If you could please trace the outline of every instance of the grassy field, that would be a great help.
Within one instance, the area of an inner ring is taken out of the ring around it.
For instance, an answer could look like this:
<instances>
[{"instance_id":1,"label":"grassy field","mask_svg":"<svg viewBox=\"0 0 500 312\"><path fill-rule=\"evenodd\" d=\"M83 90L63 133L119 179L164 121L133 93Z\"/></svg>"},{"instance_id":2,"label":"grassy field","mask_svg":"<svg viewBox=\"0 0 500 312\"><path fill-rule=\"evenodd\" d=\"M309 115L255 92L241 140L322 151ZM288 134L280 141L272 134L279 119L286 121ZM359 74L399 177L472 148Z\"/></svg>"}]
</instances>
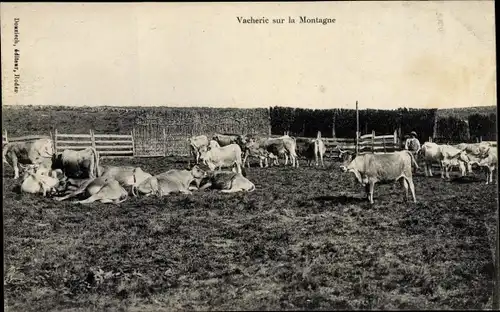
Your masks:
<instances>
[{"instance_id":1,"label":"grassy field","mask_svg":"<svg viewBox=\"0 0 500 312\"><path fill-rule=\"evenodd\" d=\"M374 206L362 200L362 187L356 184L353 176L341 174L336 163L329 161L327 169L278 167L268 169L248 168L248 176L256 185L256 191L248 194L222 194L210 191L156 198L132 198L118 206L101 204L87 206L56 202L39 196L21 195L12 191L15 185L10 168L4 169L4 282L6 311L103 311L107 310L148 311L197 310L392 309L482 309L491 307L493 268L489 228L494 228L497 205L497 185L484 185L485 173L445 182L438 178L425 178L420 171L414 178L418 204L404 204L401 190L394 185L376 185ZM135 164L154 174L173 168L182 168L185 163L168 158L107 161L102 163Z\"/></svg>"}]
</instances>

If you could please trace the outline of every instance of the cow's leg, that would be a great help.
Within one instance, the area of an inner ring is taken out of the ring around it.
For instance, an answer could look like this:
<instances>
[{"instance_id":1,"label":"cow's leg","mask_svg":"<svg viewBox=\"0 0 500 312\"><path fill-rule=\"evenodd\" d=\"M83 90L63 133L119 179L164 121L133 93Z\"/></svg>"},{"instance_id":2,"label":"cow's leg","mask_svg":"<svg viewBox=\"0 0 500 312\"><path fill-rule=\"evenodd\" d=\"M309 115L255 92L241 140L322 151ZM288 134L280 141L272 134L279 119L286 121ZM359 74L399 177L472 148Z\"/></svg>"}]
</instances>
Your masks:
<instances>
[{"instance_id":1,"label":"cow's leg","mask_svg":"<svg viewBox=\"0 0 500 312\"><path fill-rule=\"evenodd\" d=\"M325 156L322 154L320 154L320 160L322 167L325 167L323 157Z\"/></svg>"},{"instance_id":2,"label":"cow's leg","mask_svg":"<svg viewBox=\"0 0 500 312\"><path fill-rule=\"evenodd\" d=\"M92 203L96 201L99 201L103 199L99 193L97 193L84 200L79 201L75 201L71 203L78 204L85 204Z\"/></svg>"},{"instance_id":3,"label":"cow's leg","mask_svg":"<svg viewBox=\"0 0 500 312\"><path fill-rule=\"evenodd\" d=\"M441 178L444 179L445 177L445 168L446 170L445 166L446 167L441 160L440 164L441 174Z\"/></svg>"},{"instance_id":4,"label":"cow's leg","mask_svg":"<svg viewBox=\"0 0 500 312\"><path fill-rule=\"evenodd\" d=\"M462 177L467 175L466 170L466 168L464 164L465 163L459 162L459 165L461 176Z\"/></svg>"},{"instance_id":5,"label":"cow's leg","mask_svg":"<svg viewBox=\"0 0 500 312\"><path fill-rule=\"evenodd\" d=\"M415 203L417 203L416 199L415 190L414 184L412 179L410 178L406 178L405 176L405 179L410 189L412 196L414 204Z\"/></svg>"},{"instance_id":6,"label":"cow's leg","mask_svg":"<svg viewBox=\"0 0 500 312\"><path fill-rule=\"evenodd\" d=\"M243 191L243 189L234 187L230 188L232 189L224 189L219 191L219 192L224 193L234 193Z\"/></svg>"},{"instance_id":7,"label":"cow's leg","mask_svg":"<svg viewBox=\"0 0 500 312\"><path fill-rule=\"evenodd\" d=\"M285 155L285 164L283 165L287 166L288 164L288 156L285 152L284 157Z\"/></svg>"},{"instance_id":8,"label":"cow's leg","mask_svg":"<svg viewBox=\"0 0 500 312\"><path fill-rule=\"evenodd\" d=\"M14 170L14 179L18 179L19 177L19 167L18 160L16 155L12 155L11 159L12 161L12 166Z\"/></svg>"},{"instance_id":9,"label":"cow's leg","mask_svg":"<svg viewBox=\"0 0 500 312\"><path fill-rule=\"evenodd\" d=\"M375 203L374 202L373 198L374 192L374 188L375 182L371 181L369 183L369 199L371 204Z\"/></svg>"},{"instance_id":10,"label":"cow's leg","mask_svg":"<svg viewBox=\"0 0 500 312\"><path fill-rule=\"evenodd\" d=\"M408 184L405 178L401 178L399 181L401 185L401 186L404 190L404 200L405 202L408 201Z\"/></svg>"},{"instance_id":11,"label":"cow's leg","mask_svg":"<svg viewBox=\"0 0 500 312\"><path fill-rule=\"evenodd\" d=\"M369 200L370 200L370 186L368 183L364 185L365 193L366 198Z\"/></svg>"},{"instance_id":12,"label":"cow's leg","mask_svg":"<svg viewBox=\"0 0 500 312\"><path fill-rule=\"evenodd\" d=\"M240 173L241 175L242 171L240 163L236 162L236 167L237 173Z\"/></svg>"},{"instance_id":13,"label":"cow's leg","mask_svg":"<svg viewBox=\"0 0 500 312\"><path fill-rule=\"evenodd\" d=\"M180 190L180 193L187 195L191 195L193 193L191 191L187 190Z\"/></svg>"}]
</instances>

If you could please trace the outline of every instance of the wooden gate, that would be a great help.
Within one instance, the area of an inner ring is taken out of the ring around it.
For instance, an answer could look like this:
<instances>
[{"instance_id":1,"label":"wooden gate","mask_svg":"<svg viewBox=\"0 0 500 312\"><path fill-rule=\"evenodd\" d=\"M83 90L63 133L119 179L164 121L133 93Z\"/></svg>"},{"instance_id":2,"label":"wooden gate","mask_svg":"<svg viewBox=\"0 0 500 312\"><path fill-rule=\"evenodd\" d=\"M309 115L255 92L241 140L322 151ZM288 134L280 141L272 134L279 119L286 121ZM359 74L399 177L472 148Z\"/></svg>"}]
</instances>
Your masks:
<instances>
[{"instance_id":1,"label":"wooden gate","mask_svg":"<svg viewBox=\"0 0 500 312\"><path fill-rule=\"evenodd\" d=\"M165 148L166 138L164 128L161 123L146 123L142 124L136 124L133 130L133 134L135 146L135 157L154 157L165 156Z\"/></svg>"}]
</instances>

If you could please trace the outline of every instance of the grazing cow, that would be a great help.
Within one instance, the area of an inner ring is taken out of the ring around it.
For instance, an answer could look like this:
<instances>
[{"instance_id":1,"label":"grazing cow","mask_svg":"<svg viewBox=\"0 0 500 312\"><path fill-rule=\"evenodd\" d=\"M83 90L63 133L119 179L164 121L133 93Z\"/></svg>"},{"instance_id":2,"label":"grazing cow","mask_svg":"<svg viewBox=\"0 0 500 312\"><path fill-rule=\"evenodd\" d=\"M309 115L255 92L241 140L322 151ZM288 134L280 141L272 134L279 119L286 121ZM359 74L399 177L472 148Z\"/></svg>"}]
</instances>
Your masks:
<instances>
[{"instance_id":1,"label":"grazing cow","mask_svg":"<svg viewBox=\"0 0 500 312\"><path fill-rule=\"evenodd\" d=\"M64 181L60 181L57 177L46 175L39 174L36 170L36 165L28 165L25 172L23 177L23 181L21 185L21 191L27 193L37 194L41 193L45 197L48 193L52 194L56 193L65 187Z\"/></svg>"},{"instance_id":2,"label":"grazing cow","mask_svg":"<svg viewBox=\"0 0 500 312\"><path fill-rule=\"evenodd\" d=\"M195 180L198 187L202 179L206 176L206 172L202 170L196 165L190 170L181 170L173 169L161 174L148 178L137 186L133 186L132 190L133 196L144 195L148 196L151 195L164 196L172 193L193 194L189 189L189 185Z\"/></svg>"},{"instance_id":3,"label":"grazing cow","mask_svg":"<svg viewBox=\"0 0 500 312\"><path fill-rule=\"evenodd\" d=\"M209 168L213 171L217 168L230 167L236 166L236 172L243 173L241 168L242 164L241 147L237 144L231 144L220 148L215 147L201 154L200 159L207 164Z\"/></svg>"},{"instance_id":4,"label":"grazing cow","mask_svg":"<svg viewBox=\"0 0 500 312\"><path fill-rule=\"evenodd\" d=\"M75 189L65 196L55 199L59 201L74 197L85 192L90 195L94 195L93 189L102 187L107 181L116 180L123 188L136 186L152 176L152 175L144 171L139 167L125 166L123 167L115 166L100 167L101 176L95 179L89 179L78 181L70 179L70 183L77 186Z\"/></svg>"},{"instance_id":5,"label":"grazing cow","mask_svg":"<svg viewBox=\"0 0 500 312\"><path fill-rule=\"evenodd\" d=\"M39 139L34 141L22 142L13 142L5 144L3 148L3 161L13 167L14 171L14 177L15 179L19 178L19 168L21 165L40 164L48 168L52 167L51 159L54 153L53 146L53 141L50 139Z\"/></svg>"},{"instance_id":6,"label":"grazing cow","mask_svg":"<svg viewBox=\"0 0 500 312\"><path fill-rule=\"evenodd\" d=\"M290 156L292 166L299 167L299 163L296 161L297 157L297 153L296 151L297 145L296 140L292 137L287 135L277 138L264 138L258 137L254 138L250 138L246 144L245 149L250 147L255 150L262 149L276 156L285 155L285 165L289 164L288 163L288 156Z\"/></svg>"},{"instance_id":7,"label":"grazing cow","mask_svg":"<svg viewBox=\"0 0 500 312\"><path fill-rule=\"evenodd\" d=\"M408 187L410 188L414 202L416 203L414 184L412 178L412 164L419 168L411 152L406 150L392 153L377 154L369 153L356 156L352 161L344 163L340 168L345 172L353 172L359 183L363 184L369 200L372 205L374 203L373 199L374 187L375 183L386 183L398 181L405 190L405 200L408 200Z\"/></svg>"},{"instance_id":8,"label":"grazing cow","mask_svg":"<svg viewBox=\"0 0 500 312\"><path fill-rule=\"evenodd\" d=\"M201 181L199 189L203 190L207 188L216 189L220 190L221 193L250 192L253 192L255 189L255 185L245 177L241 174L230 171L215 171L213 172L209 172L205 178Z\"/></svg>"},{"instance_id":9,"label":"grazing cow","mask_svg":"<svg viewBox=\"0 0 500 312\"><path fill-rule=\"evenodd\" d=\"M104 178L99 177L90 182L85 189L87 194L91 196L87 198L88 199L72 202L74 203L83 204L87 204L92 203L96 201L103 203L111 203L118 204L124 201L128 198L128 193L120 184L117 180L110 178Z\"/></svg>"},{"instance_id":10,"label":"grazing cow","mask_svg":"<svg viewBox=\"0 0 500 312\"><path fill-rule=\"evenodd\" d=\"M77 151L73 150L65 150L61 153L54 155L53 160L53 169L62 169L66 176L70 178L95 178L100 176L99 167L99 155L95 148L91 147L85 148L87 149Z\"/></svg>"},{"instance_id":11,"label":"grazing cow","mask_svg":"<svg viewBox=\"0 0 500 312\"><path fill-rule=\"evenodd\" d=\"M190 138L188 138L189 145L190 147L191 153L194 158L195 163L198 164L200 158L201 152L206 151L208 147L209 143L209 141L206 135L200 135L198 136L194 136Z\"/></svg>"},{"instance_id":12,"label":"grazing cow","mask_svg":"<svg viewBox=\"0 0 500 312\"><path fill-rule=\"evenodd\" d=\"M461 176L464 176L466 173L465 165L467 164L468 160L465 155L465 153L455 147L448 145L439 145L435 143L431 142L425 142L417 153L424 158L424 172L426 176L433 176L432 171L432 162L438 162L441 170L441 178L449 178L449 171L452 166L457 166L460 168Z\"/></svg>"}]
</instances>

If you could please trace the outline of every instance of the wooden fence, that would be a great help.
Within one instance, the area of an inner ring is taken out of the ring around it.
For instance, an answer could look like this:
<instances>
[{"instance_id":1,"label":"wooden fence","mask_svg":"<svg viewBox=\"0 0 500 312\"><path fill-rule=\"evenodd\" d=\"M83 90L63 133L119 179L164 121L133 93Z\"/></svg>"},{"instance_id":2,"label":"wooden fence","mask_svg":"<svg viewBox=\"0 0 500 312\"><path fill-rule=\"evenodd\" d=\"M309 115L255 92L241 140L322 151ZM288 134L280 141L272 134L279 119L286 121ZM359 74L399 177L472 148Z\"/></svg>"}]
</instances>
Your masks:
<instances>
[{"instance_id":1,"label":"wooden fence","mask_svg":"<svg viewBox=\"0 0 500 312\"><path fill-rule=\"evenodd\" d=\"M389 135L376 135L375 131L372 131L372 133L359 136L358 141L358 152L393 152L401 149L401 144L398 138L397 131ZM338 152L337 147L345 151L349 151L356 152L356 138L322 138L327 148L327 154L331 157L338 157Z\"/></svg>"},{"instance_id":2,"label":"wooden fence","mask_svg":"<svg viewBox=\"0 0 500 312\"><path fill-rule=\"evenodd\" d=\"M56 153L61 152L66 149L77 150L82 150L89 147L95 147L101 158L109 158L132 157L134 156L134 138L132 134L128 135L104 134L95 134L91 129L88 134L64 134L58 133L56 128L54 135L54 149Z\"/></svg>"},{"instance_id":3,"label":"wooden fence","mask_svg":"<svg viewBox=\"0 0 500 312\"><path fill-rule=\"evenodd\" d=\"M8 137L7 131L5 129L4 132L2 136L2 145L4 145L10 142L22 142L31 141L44 138L50 139L51 137L51 135L30 135L18 137Z\"/></svg>"}]
</instances>

